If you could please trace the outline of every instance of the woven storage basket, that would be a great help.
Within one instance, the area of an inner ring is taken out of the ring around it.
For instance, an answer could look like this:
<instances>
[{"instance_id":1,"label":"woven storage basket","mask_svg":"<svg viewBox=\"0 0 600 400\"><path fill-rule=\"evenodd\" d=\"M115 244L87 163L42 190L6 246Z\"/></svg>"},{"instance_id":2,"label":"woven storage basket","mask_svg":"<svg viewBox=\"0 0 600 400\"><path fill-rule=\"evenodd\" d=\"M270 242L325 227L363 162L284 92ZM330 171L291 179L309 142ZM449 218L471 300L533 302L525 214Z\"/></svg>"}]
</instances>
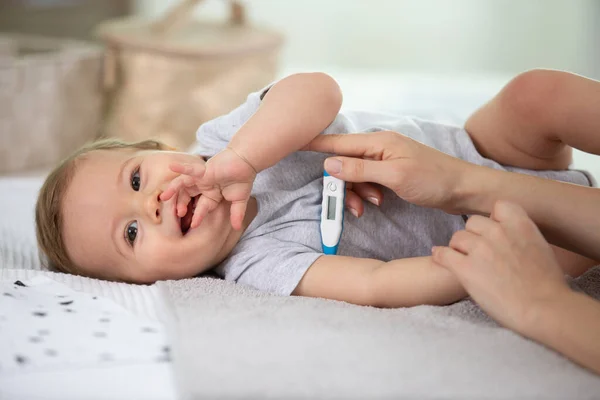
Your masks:
<instances>
[{"instance_id":1,"label":"woven storage basket","mask_svg":"<svg viewBox=\"0 0 600 400\"><path fill-rule=\"evenodd\" d=\"M45 167L56 163L78 147L98 136L102 109L101 67L102 63L102 49L84 42L62 39L51 39L37 36L0 34L0 173Z\"/></svg>"},{"instance_id":2,"label":"woven storage basket","mask_svg":"<svg viewBox=\"0 0 600 400\"><path fill-rule=\"evenodd\" d=\"M235 1L230 2L230 17L228 22L192 21L188 18L199 1L189 0L178 4L159 21L151 23L133 19L109 21L99 26L97 32L106 43L105 84L110 91L110 108L105 127L105 135L119 137L129 140L139 140L149 138L158 138L173 146L183 149L193 142L196 130L200 124L228 112L243 102L247 94L268 84L275 78L278 54L283 39L278 33L252 27L244 20L244 9Z\"/></svg>"}]
</instances>

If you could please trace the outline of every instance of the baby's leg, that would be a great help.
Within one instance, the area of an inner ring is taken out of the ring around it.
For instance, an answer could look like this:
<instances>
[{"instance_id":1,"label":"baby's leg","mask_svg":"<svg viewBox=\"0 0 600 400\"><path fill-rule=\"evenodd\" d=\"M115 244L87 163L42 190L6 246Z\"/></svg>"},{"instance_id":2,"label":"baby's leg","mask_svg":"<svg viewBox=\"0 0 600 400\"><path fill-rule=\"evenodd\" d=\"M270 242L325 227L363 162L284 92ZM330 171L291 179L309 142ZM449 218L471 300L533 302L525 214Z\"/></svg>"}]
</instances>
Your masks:
<instances>
[{"instance_id":1,"label":"baby's leg","mask_svg":"<svg viewBox=\"0 0 600 400\"><path fill-rule=\"evenodd\" d=\"M465 126L479 152L485 157L493 159L502 164L531 169L566 169L571 161L571 146L590 153L600 154L600 82L562 71L546 70L532 70L521 74L510 81L493 99L478 110L467 121Z\"/></svg>"},{"instance_id":2,"label":"baby's leg","mask_svg":"<svg viewBox=\"0 0 600 400\"><path fill-rule=\"evenodd\" d=\"M567 168L572 161L571 146L590 153L600 154L600 82L565 72L548 70L532 70L519 75L510 81L493 99L478 110L467 121L465 126L479 152L484 156L505 165L538 170L547 169L559 170ZM553 246L557 258L566 274L577 277L597 262L560 248Z\"/></svg>"}]
</instances>

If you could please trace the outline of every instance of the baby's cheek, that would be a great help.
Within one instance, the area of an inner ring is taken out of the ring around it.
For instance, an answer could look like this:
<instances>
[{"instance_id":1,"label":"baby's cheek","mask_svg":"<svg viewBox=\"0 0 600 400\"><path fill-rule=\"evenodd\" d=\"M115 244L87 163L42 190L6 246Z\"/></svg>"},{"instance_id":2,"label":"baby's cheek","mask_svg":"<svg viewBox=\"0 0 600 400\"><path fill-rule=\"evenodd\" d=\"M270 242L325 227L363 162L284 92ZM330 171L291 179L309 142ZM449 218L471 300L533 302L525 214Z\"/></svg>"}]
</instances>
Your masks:
<instances>
[{"instance_id":1,"label":"baby's cheek","mask_svg":"<svg viewBox=\"0 0 600 400\"><path fill-rule=\"evenodd\" d=\"M138 261L148 279L153 280L158 280L169 279L168 273L172 266L173 261L172 246L170 246L165 242L156 241L144 243L145 247L143 253L138 251Z\"/></svg>"}]
</instances>

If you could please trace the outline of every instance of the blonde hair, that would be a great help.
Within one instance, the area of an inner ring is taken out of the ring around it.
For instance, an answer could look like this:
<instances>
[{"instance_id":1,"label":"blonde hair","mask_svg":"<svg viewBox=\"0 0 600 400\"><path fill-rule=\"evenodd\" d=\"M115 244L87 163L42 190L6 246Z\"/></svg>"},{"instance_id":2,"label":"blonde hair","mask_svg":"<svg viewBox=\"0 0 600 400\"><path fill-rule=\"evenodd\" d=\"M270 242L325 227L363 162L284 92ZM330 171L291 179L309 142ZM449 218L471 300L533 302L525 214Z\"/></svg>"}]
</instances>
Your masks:
<instances>
[{"instance_id":1,"label":"blonde hair","mask_svg":"<svg viewBox=\"0 0 600 400\"><path fill-rule=\"evenodd\" d=\"M50 270L78 275L82 275L83 271L69 258L62 232L64 223L62 207L63 199L76 170L77 164L84 159L86 155L93 151L104 150L136 149L143 150L168 150L172 148L156 140L147 140L136 142L127 142L117 139L102 139L83 146L61 162L47 177L39 193L36 208L36 233L39 248L47 258L47 265Z\"/></svg>"}]
</instances>

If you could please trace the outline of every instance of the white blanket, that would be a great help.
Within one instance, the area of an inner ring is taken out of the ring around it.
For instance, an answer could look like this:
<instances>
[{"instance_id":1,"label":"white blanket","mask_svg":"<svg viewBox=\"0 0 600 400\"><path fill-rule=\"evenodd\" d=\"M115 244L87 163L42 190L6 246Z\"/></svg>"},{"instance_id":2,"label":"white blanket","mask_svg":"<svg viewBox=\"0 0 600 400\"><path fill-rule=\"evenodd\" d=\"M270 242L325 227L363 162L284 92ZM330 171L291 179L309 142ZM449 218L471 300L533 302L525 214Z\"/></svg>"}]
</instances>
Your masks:
<instances>
[{"instance_id":1,"label":"white blanket","mask_svg":"<svg viewBox=\"0 0 600 400\"><path fill-rule=\"evenodd\" d=\"M468 299L447 307L420 306L408 309L379 309L320 299L276 296L211 278L198 278L157 283L170 298L178 320L174 343L174 365L180 388L186 399L212 398L377 399L600 399L600 378L571 362L557 353L497 325ZM600 267L576 280L573 284L600 299Z\"/></svg>"}]
</instances>

